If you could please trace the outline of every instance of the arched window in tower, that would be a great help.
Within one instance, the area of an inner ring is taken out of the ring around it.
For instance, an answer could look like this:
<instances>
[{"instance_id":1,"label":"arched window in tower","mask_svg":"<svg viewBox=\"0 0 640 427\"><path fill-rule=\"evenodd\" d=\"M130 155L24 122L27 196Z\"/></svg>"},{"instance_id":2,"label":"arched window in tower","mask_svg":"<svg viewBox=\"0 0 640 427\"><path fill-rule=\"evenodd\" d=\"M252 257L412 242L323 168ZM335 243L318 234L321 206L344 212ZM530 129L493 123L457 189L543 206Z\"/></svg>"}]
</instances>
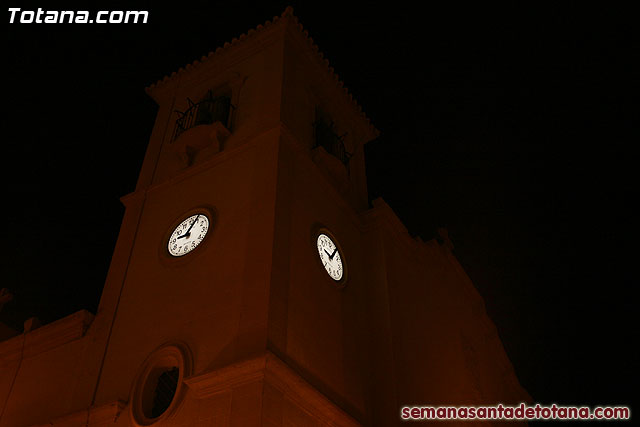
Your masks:
<instances>
[{"instance_id":1,"label":"arched window in tower","mask_svg":"<svg viewBox=\"0 0 640 427\"><path fill-rule=\"evenodd\" d=\"M326 152L339 159L345 166L348 171L349 161L352 155L345 148L344 138L347 134L346 133L339 135L335 128L335 125L332 119L318 107L316 109L316 119L314 123L314 144L313 148L319 147L323 147Z\"/></svg>"},{"instance_id":2,"label":"arched window in tower","mask_svg":"<svg viewBox=\"0 0 640 427\"><path fill-rule=\"evenodd\" d=\"M214 96L213 90L209 90L202 99L195 103L187 97L188 107L185 111L176 111L179 115L176 121L172 140L176 140L182 133L196 126L212 124L219 121L225 128L230 129L230 124L231 114L233 107L230 96L224 93Z\"/></svg>"}]
</instances>

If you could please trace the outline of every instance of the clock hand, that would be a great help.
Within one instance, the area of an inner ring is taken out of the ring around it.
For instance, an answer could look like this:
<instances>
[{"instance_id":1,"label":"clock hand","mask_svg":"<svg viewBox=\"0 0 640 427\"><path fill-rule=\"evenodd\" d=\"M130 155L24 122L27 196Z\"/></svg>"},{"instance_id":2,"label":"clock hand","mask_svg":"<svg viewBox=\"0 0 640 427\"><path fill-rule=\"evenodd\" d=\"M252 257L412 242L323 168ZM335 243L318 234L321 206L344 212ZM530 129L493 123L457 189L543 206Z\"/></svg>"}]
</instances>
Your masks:
<instances>
[{"instance_id":1,"label":"clock hand","mask_svg":"<svg viewBox=\"0 0 640 427\"><path fill-rule=\"evenodd\" d=\"M330 257L331 260L331 254L330 254L325 250L323 248L324 252Z\"/></svg>"},{"instance_id":2,"label":"clock hand","mask_svg":"<svg viewBox=\"0 0 640 427\"><path fill-rule=\"evenodd\" d=\"M190 232L193 227L197 221L199 217L199 215L197 215L193 222L191 224L187 231L181 236L177 237L177 239L186 238L184 237L188 238L190 236Z\"/></svg>"},{"instance_id":3,"label":"clock hand","mask_svg":"<svg viewBox=\"0 0 640 427\"><path fill-rule=\"evenodd\" d=\"M334 257L337 252L337 246L334 250L333 254L331 255L330 256L330 260L333 260Z\"/></svg>"},{"instance_id":4,"label":"clock hand","mask_svg":"<svg viewBox=\"0 0 640 427\"><path fill-rule=\"evenodd\" d=\"M188 235L195 224L198 220L199 216L199 214L198 214L190 226L186 233L186 235Z\"/></svg>"}]
</instances>

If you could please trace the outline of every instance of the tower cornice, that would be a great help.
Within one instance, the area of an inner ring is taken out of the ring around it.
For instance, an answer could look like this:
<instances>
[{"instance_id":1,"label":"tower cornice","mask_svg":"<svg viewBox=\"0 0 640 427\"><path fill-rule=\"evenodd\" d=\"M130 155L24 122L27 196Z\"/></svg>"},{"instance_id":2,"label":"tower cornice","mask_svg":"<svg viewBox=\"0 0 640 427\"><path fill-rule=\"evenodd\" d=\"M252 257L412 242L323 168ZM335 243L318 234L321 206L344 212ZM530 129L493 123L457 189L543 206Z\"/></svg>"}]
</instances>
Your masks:
<instances>
[{"instance_id":1,"label":"tower cornice","mask_svg":"<svg viewBox=\"0 0 640 427\"><path fill-rule=\"evenodd\" d=\"M364 122L368 135L367 141L373 139L379 135L379 131L375 128L356 100L346 87L316 44L294 14L292 7L287 7L282 14L244 33L205 55L200 58L157 81L146 88L146 92L156 101L162 98L162 92L176 84L185 76L206 65L218 62L224 69L227 62L235 62L232 58L242 58L251 56L254 52L255 48L260 49L267 43L276 39L287 32L291 35L297 36L307 53L332 83L355 114Z\"/></svg>"}]
</instances>

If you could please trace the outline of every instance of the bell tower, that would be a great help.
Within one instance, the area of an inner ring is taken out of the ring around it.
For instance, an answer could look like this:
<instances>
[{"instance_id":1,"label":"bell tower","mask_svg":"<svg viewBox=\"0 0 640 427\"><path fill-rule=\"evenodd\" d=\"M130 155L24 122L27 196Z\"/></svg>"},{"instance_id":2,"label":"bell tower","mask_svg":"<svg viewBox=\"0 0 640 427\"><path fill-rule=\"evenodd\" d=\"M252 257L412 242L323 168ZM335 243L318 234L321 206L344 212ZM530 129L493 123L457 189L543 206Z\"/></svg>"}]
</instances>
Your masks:
<instances>
[{"instance_id":1,"label":"bell tower","mask_svg":"<svg viewBox=\"0 0 640 427\"><path fill-rule=\"evenodd\" d=\"M453 255L451 240L425 242L413 237L381 198L369 205L366 184L364 145L379 135L288 7L284 13L147 88L159 109L135 191L121 198L126 210L96 317L84 312L43 327L28 342L37 342L38 358L21 371L15 390L27 390L7 397L7 425L126 425L343 426L400 424L400 406L411 404L445 404L516 403L530 399L518 382L480 297ZM16 355L18 341L0 347L0 354ZM29 391L35 381L48 386Z\"/></svg>"},{"instance_id":2,"label":"bell tower","mask_svg":"<svg viewBox=\"0 0 640 427\"><path fill-rule=\"evenodd\" d=\"M206 401L216 408L209 416L242 420L243 425L301 416L346 425L364 417L367 410L360 338L364 329L364 306L359 301L364 279L360 273L361 262L358 214L367 208L363 144L378 135L336 77L290 10L146 89L160 107L135 192L122 198L128 210L120 234L129 238L120 248L128 257L115 255L105 294L111 284L119 290L94 403L130 400L132 423L144 424L189 416L189 396ZM340 245L348 280L339 284L327 274L316 247L317 232L322 229ZM166 381L171 404L155 402L155 388Z\"/></svg>"}]
</instances>

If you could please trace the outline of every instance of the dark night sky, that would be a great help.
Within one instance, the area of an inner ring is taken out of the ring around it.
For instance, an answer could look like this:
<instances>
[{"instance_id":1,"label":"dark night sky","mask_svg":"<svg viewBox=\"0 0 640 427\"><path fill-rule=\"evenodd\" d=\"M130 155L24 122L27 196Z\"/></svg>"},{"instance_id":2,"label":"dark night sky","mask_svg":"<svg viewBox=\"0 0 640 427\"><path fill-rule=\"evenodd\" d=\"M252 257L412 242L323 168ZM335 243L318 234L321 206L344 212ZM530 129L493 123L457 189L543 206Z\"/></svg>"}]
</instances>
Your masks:
<instances>
[{"instance_id":1,"label":"dark night sky","mask_svg":"<svg viewBox=\"0 0 640 427\"><path fill-rule=\"evenodd\" d=\"M459 259L486 301L487 311L496 324L520 380L537 402L568 404L630 404L639 351L633 348L637 327L631 327L632 294L639 280L629 272L637 263L631 228L637 187L631 177L637 162L631 150L640 141L637 122L639 45L631 40L638 27L630 11L540 8L432 7L428 1L420 12L399 5L345 9L345 4L291 2L300 20L382 135L366 147L370 198L384 197L413 234L432 239L436 226L447 226ZM155 103L145 94L143 88L281 12L288 3L230 6L231 2L177 3L175 7L110 2L102 9L150 9L149 25L7 25L5 41L3 139L4 234L2 249L3 284L16 295L0 314L0 320L21 331L24 319L36 314L45 324L83 308L96 311L123 213L119 197L133 191L156 112ZM46 8L62 10L65 6L47 2Z\"/></svg>"}]
</instances>

